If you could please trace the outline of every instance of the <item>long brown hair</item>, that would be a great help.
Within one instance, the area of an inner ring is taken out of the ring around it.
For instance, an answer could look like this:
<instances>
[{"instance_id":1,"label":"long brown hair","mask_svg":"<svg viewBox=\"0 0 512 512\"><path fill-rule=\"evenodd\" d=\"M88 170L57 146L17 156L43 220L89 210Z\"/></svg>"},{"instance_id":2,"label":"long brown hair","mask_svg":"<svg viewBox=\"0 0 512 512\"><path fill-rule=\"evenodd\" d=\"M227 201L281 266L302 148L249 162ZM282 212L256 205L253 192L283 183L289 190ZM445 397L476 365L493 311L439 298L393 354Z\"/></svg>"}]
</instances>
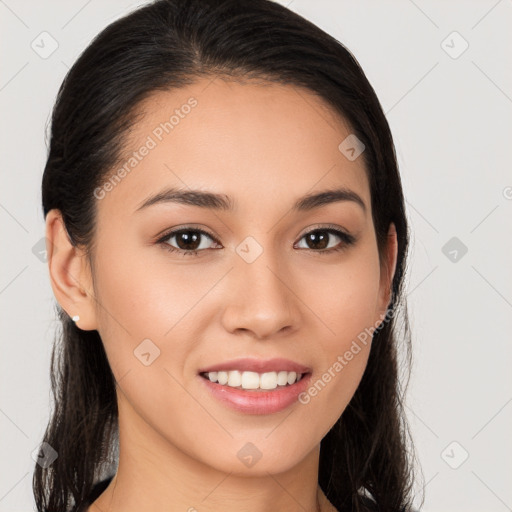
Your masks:
<instances>
[{"instance_id":1,"label":"long brown hair","mask_svg":"<svg viewBox=\"0 0 512 512\"><path fill-rule=\"evenodd\" d=\"M390 128L377 97L356 59L341 43L301 16L270 0L157 0L108 25L88 46L69 71L61 85L53 111L48 156L42 182L42 202L45 219L50 209L60 209L71 243L91 251L94 240L96 213L95 190L118 163L128 129L137 120L136 110L141 101L156 91L178 89L202 77L227 76L234 80L255 78L309 89L343 117L366 147L363 156L370 185L371 203L379 256L383 260L389 225L395 223L399 250L389 309L392 315L375 332L367 366L359 387L343 414L321 442L319 484L327 497L339 511L366 511L364 494L371 496L382 512L395 512L410 507L413 480L397 355L404 353L405 369L410 368L410 339L406 306L402 291L409 237L401 182ZM58 457L49 467L35 466L33 488L38 511L67 511L83 502L97 482L115 468L115 452L118 430L115 382L98 331L80 331L60 306L56 305L62 328L57 334L52 356L51 383L55 403L43 440L58 452ZM397 318L401 317L402 337L397 331Z\"/></svg>"}]
</instances>

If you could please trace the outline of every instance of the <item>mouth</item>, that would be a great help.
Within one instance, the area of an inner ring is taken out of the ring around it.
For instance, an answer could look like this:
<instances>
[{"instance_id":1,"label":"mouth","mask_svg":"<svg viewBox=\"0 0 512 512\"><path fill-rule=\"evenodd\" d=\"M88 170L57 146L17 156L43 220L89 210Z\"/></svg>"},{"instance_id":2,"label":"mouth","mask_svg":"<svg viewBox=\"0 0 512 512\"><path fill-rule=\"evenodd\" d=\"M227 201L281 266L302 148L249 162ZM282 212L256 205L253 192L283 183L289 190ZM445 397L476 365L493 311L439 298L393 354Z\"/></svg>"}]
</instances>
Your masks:
<instances>
[{"instance_id":1,"label":"mouth","mask_svg":"<svg viewBox=\"0 0 512 512\"><path fill-rule=\"evenodd\" d=\"M200 376L213 383L217 383L221 385L236 389L250 391L267 391L289 387L302 380L303 377L309 375L309 372L300 373L293 371L287 371L285 370L260 373L251 371L231 370L222 370L220 371L201 372Z\"/></svg>"},{"instance_id":2,"label":"mouth","mask_svg":"<svg viewBox=\"0 0 512 512\"><path fill-rule=\"evenodd\" d=\"M203 384L207 392L221 405L239 413L258 415L265 415L279 412L296 405L301 395L308 387L312 378L312 368L281 358L268 360L250 359L245 358L222 363L198 370L198 378Z\"/></svg>"}]
</instances>

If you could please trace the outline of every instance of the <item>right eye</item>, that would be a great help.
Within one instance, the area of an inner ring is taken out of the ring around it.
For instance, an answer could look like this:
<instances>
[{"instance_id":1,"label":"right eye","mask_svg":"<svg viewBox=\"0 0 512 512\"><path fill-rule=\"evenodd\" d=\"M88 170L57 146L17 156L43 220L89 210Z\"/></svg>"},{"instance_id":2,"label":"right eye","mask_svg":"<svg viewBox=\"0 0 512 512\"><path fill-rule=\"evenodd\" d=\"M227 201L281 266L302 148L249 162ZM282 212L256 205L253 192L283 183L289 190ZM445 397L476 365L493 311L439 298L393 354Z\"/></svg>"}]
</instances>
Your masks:
<instances>
[{"instance_id":1,"label":"right eye","mask_svg":"<svg viewBox=\"0 0 512 512\"><path fill-rule=\"evenodd\" d=\"M183 255L193 255L197 256L199 252L209 248L202 242L201 238L208 238L214 242L219 243L212 235L201 229L197 228L180 228L167 233L156 242L165 246L163 247L171 252L177 252ZM168 240L175 239L178 247L174 247Z\"/></svg>"}]
</instances>

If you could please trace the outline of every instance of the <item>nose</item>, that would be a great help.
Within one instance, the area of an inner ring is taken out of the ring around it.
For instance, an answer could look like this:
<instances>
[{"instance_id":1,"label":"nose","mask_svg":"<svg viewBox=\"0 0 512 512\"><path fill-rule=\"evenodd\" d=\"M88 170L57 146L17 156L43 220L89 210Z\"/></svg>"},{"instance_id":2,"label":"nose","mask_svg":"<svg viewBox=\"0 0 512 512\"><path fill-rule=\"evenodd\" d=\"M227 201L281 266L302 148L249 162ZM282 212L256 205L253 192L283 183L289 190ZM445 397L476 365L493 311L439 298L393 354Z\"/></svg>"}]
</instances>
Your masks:
<instances>
[{"instance_id":1,"label":"nose","mask_svg":"<svg viewBox=\"0 0 512 512\"><path fill-rule=\"evenodd\" d=\"M225 329L229 332L234 334L238 331L247 332L255 338L260 339L267 339L285 332L288 334L298 329L300 311L299 307L300 301L293 289L293 280L287 270L277 264L277 260L272 256L270 251L264 251L254 262L248 263L241 258L235 261L235 267L229 274L229 299L223 311L222 320Z\"/></svg>"}]
</instances>

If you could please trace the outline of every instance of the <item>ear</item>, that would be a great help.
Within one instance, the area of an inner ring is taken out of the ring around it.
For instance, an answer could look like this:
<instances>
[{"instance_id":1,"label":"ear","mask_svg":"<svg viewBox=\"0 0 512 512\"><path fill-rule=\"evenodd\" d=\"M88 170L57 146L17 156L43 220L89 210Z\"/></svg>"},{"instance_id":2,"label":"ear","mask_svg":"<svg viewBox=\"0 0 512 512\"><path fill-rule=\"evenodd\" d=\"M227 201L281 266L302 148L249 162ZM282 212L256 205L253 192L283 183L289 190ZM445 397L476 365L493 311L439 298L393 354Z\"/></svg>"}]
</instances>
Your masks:
<instances>
[{"instance_id":1,"label":"ear","mask_svg":"<svg viewBox=\"0 0 512 512\"><path fill-rule=\"evenodd\" d=\"M377 324L378 326L382 322L386 315L391 298L392 290L392 284L396 269L398 246L396 230L395 224L391 222L388 232L384 258L381 267L381 274L379 292L379 320Z\"/></svg>"},{"instance_id":2,"label":"ear","mask_svg":"<svg viewBox=\"0 0 512 512\"><path fill-rule=\"evenodd\" d=\"M46 245L51 285L57 301L70 317L77 315L81 318L75 323L81 330L93 330L97 328L96 319L95 299L93 294L91 270L85 255L84 251L73 245L70 240L60 211L54 209L48 212L46 219Z\"/></svg>"}]
</instances>

